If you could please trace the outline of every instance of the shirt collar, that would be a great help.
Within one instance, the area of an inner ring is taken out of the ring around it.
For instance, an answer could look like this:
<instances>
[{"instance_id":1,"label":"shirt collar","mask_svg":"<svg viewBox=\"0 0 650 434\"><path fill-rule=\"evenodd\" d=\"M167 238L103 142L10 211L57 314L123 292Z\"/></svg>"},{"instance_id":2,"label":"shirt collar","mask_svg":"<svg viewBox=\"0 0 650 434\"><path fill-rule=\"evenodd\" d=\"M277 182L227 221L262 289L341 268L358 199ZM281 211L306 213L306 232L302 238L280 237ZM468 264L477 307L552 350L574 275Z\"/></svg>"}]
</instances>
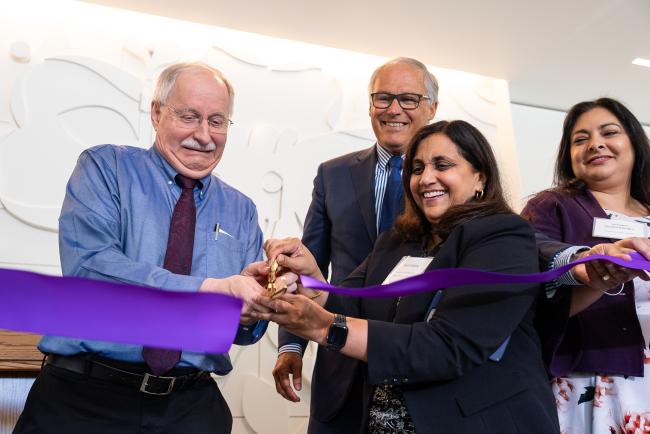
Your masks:
<instances>
[{"instance_id":1,"label":"shirt collar","mask_svg":"<svg viewBox=\"0 0 650 434\"><path fill-rule=\"evenodd\" d=\"M394 155L378 144L380 143L376 143L376 151L377 155L378 163L380 166L385 168L389 166L388 165L390 158ZM403 160L405 156L403 153L401 156Z\"/></svg>"},{"instance_id":2,"label":"shirt collar","mask_svg":"<svg viewBox=\"0 0 650 434\"><path fill-rule=\"evenodd\" d=\"M147 151L150 153L152 160L157 163L163 170L168 179L175 182L175 178L178 173L160 153L155 144ZM209 186L212 176L213 175L209 174L198 181L202 184L201 192L205 192Z\"/></svg>"}]
</instances>

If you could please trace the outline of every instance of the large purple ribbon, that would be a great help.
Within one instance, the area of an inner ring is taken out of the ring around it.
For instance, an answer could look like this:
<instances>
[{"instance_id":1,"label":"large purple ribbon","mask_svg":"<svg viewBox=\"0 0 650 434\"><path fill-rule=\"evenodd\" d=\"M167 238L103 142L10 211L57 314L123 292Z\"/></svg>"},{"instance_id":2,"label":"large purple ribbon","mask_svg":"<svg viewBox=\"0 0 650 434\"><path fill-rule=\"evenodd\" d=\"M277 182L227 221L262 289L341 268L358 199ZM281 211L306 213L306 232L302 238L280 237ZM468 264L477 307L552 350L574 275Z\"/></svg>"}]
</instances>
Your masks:
<instances>
[{"instance_id":1,"label":"large purple ribbon","mask_svg":"<svg viewBox=\"0 0 650 434\"><path fill-rule=\"evenodd\" d=\"M352 288L336 287L307 276L301 276L301 282L306 287L330 292L338 294L372 298L404 296L422 292L435 291L440 289L463 285L523 283L538 283L552 281L565 273L575 265L596 260L604 260L627 268L650 271L650 262L646 260L639 254L635 252L630 254L632 260L626 260L604 255L594 255L582 258L562 267L541 273L527 274L512 274L488 272L479 270L462 268L433 270L428 272L388 284L371 286L363 288Z\"/></svg>"},{"instance_id":2,"label":"large purple ribbon","mask_svg":"<svg viewBox=\"0 0 650 434\"><path fill-rule=\"evenodd\" d=\"M48 276L24 271L1 269L0 274L0 328L26 332L140 345L172 349L179 349L207 353L226 353L234 341L237 330L242 306L241 300L220 294L191 292L178 292L81 278Z\"/></svg>"},{"instance_id":3,"label":"large purple ribbon","mask_svg":"<svg viewBox=\"0 0 650 434\"><path fill-rule=\"evenodd\" d=\"M241 300L220 294L191 292L177 292L124 284L70 277L56 277L16 270L0 269L0 328L36 333L209 353L226 353L234 341L238 326L242 304ZM486 284L531 283L550 281L558 277L575 265L594 260L605 260L631 269L650 270L650 263L634 252L631 261L600 255L589 256L564 267L542 273L519 275L496 273L470 269L439 269L389 284L360 288L340 288L303 276L302 281L305 286L335 293L366 297L394 297L462 285Z\"/></svg>"}]
</instances>

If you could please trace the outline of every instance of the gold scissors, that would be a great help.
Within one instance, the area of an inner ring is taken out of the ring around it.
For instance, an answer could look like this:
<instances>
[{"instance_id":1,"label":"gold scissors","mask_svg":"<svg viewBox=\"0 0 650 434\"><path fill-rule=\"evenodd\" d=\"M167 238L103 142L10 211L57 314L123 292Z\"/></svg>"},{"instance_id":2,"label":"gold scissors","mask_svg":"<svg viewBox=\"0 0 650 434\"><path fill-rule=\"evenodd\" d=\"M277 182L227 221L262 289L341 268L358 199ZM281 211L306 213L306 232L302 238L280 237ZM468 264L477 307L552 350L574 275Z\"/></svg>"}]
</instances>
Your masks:
<instances>
[{"instance_id":1,"label":"gold scissors","mask_svg":"<svg viewBox=\"0 0 650 434\"><path fill-rule=\"evenodd\" d=\"M276 276L279 265L275 259L271 264L271 268L267 285L267 294L270 298L274 298L279 296L285 293L287 289L286 283L283 278L281 281L276 280Z\"/></svg>"}]
</instances>

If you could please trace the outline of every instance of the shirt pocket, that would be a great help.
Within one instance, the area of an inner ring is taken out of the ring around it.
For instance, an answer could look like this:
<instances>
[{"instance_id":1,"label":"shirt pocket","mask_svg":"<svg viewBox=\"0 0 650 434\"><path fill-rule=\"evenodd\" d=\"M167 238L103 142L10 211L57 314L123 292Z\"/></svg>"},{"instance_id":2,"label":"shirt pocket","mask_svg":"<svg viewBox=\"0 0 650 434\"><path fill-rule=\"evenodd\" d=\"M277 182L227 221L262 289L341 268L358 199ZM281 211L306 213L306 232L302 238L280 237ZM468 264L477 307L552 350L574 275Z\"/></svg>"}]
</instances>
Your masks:
<instances>
[{"instance_id":1,"label":"shirt pocket","mask_svg":"<svg viewBox=\"0 0 650 434\"><path fill-rule=\"evenodd\" d=\"M244 263L246 259L246 247L245 243L221 231L215 238L215 232L210 232L207 237L207 277L223 278L238 274L247 264Z\"/></svg>"}]
</instances>

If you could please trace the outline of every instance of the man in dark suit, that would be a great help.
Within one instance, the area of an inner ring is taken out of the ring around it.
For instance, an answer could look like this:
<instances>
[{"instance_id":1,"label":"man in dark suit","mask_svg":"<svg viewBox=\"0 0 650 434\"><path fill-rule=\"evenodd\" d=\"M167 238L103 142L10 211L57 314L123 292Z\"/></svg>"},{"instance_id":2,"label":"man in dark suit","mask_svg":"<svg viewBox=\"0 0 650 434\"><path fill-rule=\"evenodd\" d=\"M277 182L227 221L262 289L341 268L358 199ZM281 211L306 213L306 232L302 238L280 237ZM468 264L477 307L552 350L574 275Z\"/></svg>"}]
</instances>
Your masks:
<instances>
[{"instance_id":1,"label":"man in dark suit","mask_svg":"<svg viewBox=\"0 0 650 434\"><path fill-rule=\"evenodd\" d=\"M314 255L325 277L331 262L331 284L338 284L359 265L371 250L378 234L391 227L397 214L403 209L401 190L401 168L402 158L414 133L433 119L437 108L438 94L437 80L420 61L408 58L396 58L377 68L372 75L369 84L369 114L377 142L371 148L342 156L321 164L315 177L311 203L306 219L302 241ZM357 369L357 364L351 359L319 348L313 378L309 433L358 433L361 424L362 380L358 379L350 389L336 381L337 373L348 369ZM281 328L279 332L280 352L273 372L278 392L288 400L296 402L300 399L293 389L301 390L302 355L308 343Z\"/></svg>"}]
</instances>

